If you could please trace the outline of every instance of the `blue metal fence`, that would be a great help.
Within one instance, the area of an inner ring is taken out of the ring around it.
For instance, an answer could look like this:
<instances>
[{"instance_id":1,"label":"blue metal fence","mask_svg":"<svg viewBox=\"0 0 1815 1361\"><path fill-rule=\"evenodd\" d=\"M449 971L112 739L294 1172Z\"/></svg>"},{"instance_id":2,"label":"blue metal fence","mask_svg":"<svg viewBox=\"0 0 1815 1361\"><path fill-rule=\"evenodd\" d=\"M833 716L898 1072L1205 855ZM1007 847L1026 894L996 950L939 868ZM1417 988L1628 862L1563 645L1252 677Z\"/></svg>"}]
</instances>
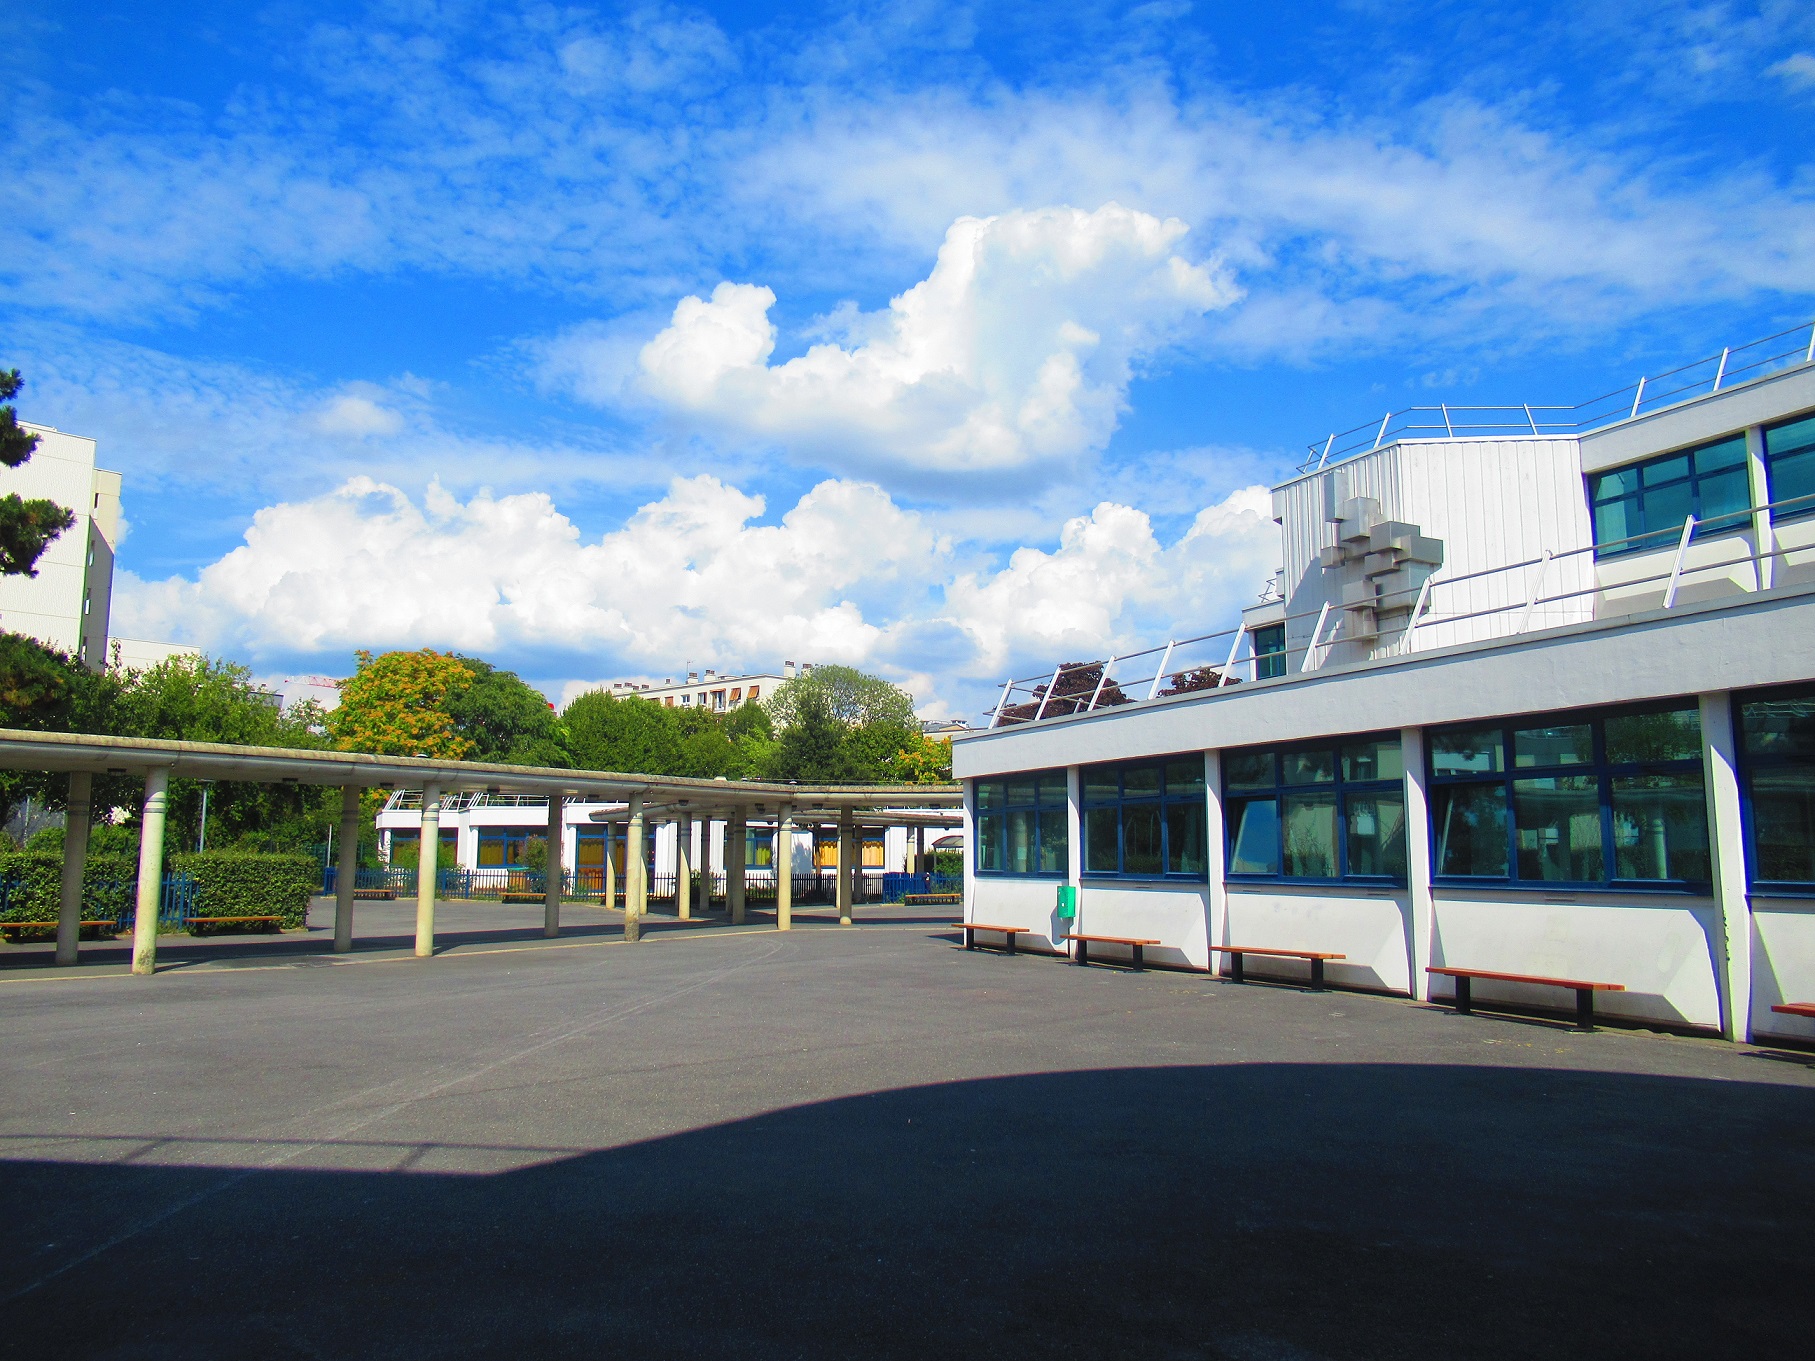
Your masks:
<instances>
[{"instance_id":1,"label":"blue metal fence","mask_svg":"<svg viewBox=\"0 0 1815 1361\"><path fill-rule=\"evenodd\" d=\"M885 873L883 877L882 901L892 903L900 903L908 894L962 893L963 875L933 874Z\"/></svg>"}]
</instances>

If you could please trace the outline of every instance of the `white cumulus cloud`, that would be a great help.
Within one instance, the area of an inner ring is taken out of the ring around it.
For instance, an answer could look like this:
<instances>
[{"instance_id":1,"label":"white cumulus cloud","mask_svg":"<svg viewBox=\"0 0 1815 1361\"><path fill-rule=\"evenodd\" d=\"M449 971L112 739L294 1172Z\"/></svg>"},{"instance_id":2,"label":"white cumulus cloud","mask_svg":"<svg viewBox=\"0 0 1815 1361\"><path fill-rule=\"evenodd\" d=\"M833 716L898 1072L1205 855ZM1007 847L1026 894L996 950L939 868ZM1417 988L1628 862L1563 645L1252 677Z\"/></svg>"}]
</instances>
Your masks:
<instances>
[{"instance_id":1,"label":"white cumulus cloud","mask_svg":"<svg viewBox=\"0 0 1815 1361\"><path fill-rule=\"evenodd\" d=\"M1178 340L1205 313L1231 305L1240 292L1218 262L1192 263L1178 251L1187 226L1110 203L1092 212L1060 206L957 219L947 232L930 275L873 316L838 318L838 330L868 337L848 346L827 341L784 363L770 364L777 339L770 288L721 282L709 298L684 297L666 327L638 356L642 391L668 406L738 432L821 453L832 451L870 465L980 473L1079 457L1108 443L1137 361Z\"/></svg>"}]
</instances>

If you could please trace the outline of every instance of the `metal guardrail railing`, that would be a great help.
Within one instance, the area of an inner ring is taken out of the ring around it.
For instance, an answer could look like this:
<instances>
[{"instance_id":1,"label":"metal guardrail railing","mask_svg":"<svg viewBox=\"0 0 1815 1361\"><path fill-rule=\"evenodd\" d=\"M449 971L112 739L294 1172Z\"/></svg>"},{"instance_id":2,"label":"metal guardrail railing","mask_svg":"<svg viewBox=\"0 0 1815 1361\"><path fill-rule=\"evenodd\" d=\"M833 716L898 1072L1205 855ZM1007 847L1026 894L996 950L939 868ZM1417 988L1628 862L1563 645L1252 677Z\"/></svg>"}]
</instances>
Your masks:
<instances>
[{"instance_id":1,"label":"metal guardrail railing","mask_svg":"<svg viewBox=\"0 0 1815 1361\"><path fill-rule=\"evenodd\" d=\"M1402 439L1581 435L1666 408L1681 401L1710 394L1800 364L1815 362L1815 322L1746 343L1662 373L1640 377L1635 383L1574 406L1508 405L1456 405L1416 406L1388 412L1378 421L1370 421L1308 445L1309 455L1299 466L1299 473L1312 472Z\"/></svg>"},{"instance_id":2,"label":"metal guardrail railing","mask_svg":"<svg viewBox=\"0 0 1815 1361\"><path fill-rule=\"evenodd\" d=\"M1761 590L1790 552L1813 552L1807 545L1779 546L1772 521L1781 511L1797 517L1815 512L1815 493L1764 503L1710 517L1709 524L1732 524L1714 532L1737 543L1738 552L1690 561L1690 546L1700 525L1693 515L1677 530L1669 568L1545 594L1553 570L1588 555L1613 555L1628 547L1670 547L1655 530L1448 577L1431 576L1416 590L1383 594L1375 603L1376 612L1411 611L1402 638L1389 656L1413 652L1418 629L1519 612L1517 626L1482 639L1526 633L1539 610L1588 598L1591 609L1582 617L1606 619L1655 607L1641 602L1629 611L1617 608L1624 600L1648 601L1643 588L1663 585L1662 608L1674 608L1685 580L1706 578L1749 563L1756 588ZM1164 699L1258 679L1261 659L1252 653L1252 632L1241 625L1104 659L1061 663L1049 673L1007 680L985 727L1008 726ZM1318 669L1342 637L1339 623L1325 632L1331 615L1345 612L1327 600L1315 610L1290 612L1267 621L1268 625L1315 620L1308 641L1286 653L1269 654L1300 673ZM1440 609L1439 593L1498 578L1509 578L1530 574L1500 602L1472 608ZM1133 663L1139 668L1126 680L1110 674Z\"/></svg>"}]
</instances>

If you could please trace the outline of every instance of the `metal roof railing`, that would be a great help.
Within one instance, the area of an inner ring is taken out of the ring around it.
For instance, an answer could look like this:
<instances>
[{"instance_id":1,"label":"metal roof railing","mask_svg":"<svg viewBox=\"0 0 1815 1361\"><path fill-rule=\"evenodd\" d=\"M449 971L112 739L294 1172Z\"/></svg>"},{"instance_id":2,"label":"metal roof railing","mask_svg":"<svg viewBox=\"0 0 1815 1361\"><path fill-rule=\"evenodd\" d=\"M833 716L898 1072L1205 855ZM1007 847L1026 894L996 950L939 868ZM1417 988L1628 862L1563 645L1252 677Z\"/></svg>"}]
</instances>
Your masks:
<instances>
[{"instance_id":1,"label":"metal roof railing","mask_svg":"<svg viewBox=\"0 0 1815 1361\"><path fill-rule=\"evenodd\" d=\"M1425 438L1580 436L1794 366L1815 361L1815 323L1809 323L1747 343L1659 374L1642 376L1635 383L1573 406L1500 405L1496 406L1415 406L1387 412L1382 419L1330 434L1325 441L1308 445L1309 454L1297 471L1308 474L1399 440Z\"/></svg>"}]
</instances>

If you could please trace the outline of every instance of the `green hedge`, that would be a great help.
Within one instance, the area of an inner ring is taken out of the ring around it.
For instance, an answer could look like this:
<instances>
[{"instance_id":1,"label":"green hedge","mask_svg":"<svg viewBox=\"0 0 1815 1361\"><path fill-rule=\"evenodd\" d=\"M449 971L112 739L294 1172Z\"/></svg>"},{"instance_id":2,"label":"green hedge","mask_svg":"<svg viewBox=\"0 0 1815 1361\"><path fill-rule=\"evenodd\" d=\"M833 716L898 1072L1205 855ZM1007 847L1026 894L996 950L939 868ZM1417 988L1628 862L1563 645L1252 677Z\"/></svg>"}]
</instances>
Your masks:
<instances>
[{"instance_id":1,"label":"green hedge","mask_svg":"<svg viewBox=\"0 0 1815 1361\"><path fill-rule=\"evenodd\" d=\"M304 928L310 898L320 890L321 868L314 858L307 855L208 852L171 857L170 869L191 875L197 886L195 917L280 916L280 929ZM218 928L194 928L227 930L258 929L255 924L230 923Z\"/></svg>"},{"instance_id":2,"label":"green hedge","mask_svg":"<svg viewBox=\"0 0 1815 1361\"><path fill-rule=\"evenodd\" d=\"M61 855L29 851L0 852L0 884L4 890L4 910L0 910L0 922L54 922L60 914L62 863ZM82 919L118 921L131 913L135 897L136 863L131 857L91 855L85 863ZM8 934L13 939L44 939L54 936L54 927ZM85 931L88 936L109 934L106 928Z\"/></svg>"}]
</instances>

